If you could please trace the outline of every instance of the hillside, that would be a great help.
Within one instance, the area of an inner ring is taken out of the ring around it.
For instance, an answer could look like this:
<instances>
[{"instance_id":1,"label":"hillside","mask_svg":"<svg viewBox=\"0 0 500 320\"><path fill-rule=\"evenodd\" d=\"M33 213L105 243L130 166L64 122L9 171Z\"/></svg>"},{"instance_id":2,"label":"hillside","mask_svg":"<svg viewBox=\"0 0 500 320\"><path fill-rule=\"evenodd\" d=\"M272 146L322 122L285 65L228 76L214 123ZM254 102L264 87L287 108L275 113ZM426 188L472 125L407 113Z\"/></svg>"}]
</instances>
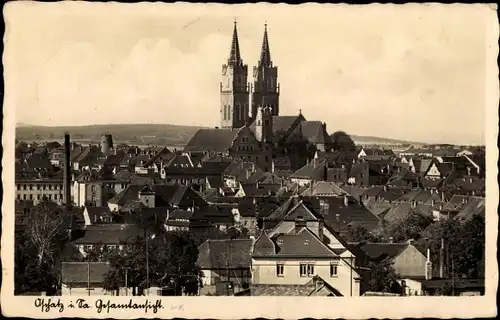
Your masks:
<instances>
[{"instance_id":1,"label":"hillside","mask_svg":"<svg viewBox=\"0 0 500 320\"><path fill-rule=\"evenodd\" d=\"M98 143L102 134L107 133L112 134L115 143L123 143L144 145L145 144L152 144L174 146L181 146L185 145L198 129L203 127L174 125L168 124L121 124L99 125L77 126L57 126L53 127L29 125L30 124L17 124L16 129L16 140L59 140L63 139L64 133L68 132L72 135L72 140L93 143ZM366 136L350 135L356 144L418 144L418 143L400 140L370 136Z\"/></svg>"},{"instance_id":2,"label":"hillside","mask_svg":"<svg viewBox=\"0 0 500 320\"><path fill-rule=\"evenodd\" d=\"M59 140L63 138L65 132L70 132L73 141L86 141L94 143L99 142L102 134L107 133L112 134L115 143L144 144L153 144L175 146L184 146L200 127L171 125L167 124L111 124L108 125L70 126L58 126L54 127L36 126L24 126L16 128L16 140Z\"/></svg>"}]
</instances>

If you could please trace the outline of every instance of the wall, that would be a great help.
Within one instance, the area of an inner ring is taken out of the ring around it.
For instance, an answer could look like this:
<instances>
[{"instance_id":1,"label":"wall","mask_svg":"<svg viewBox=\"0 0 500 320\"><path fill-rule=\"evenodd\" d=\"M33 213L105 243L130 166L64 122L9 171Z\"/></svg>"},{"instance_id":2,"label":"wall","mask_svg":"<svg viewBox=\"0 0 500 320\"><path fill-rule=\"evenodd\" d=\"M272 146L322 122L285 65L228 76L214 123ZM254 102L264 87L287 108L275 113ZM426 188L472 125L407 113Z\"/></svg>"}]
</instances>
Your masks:
<instances>
[{"instance_id":1,"label":"wall","mask_svg":"<svg viewBox=\"0 0 500 320\"><path fill-rule=\"evenodd\" d=\"M252 260L253 284L266 284L289 285L300 285L305 284L311 280L313 276L300 277L300 263L314 263L314 275L319 275L326 282L341 292L342 296L351 296L351 288L350 283L351 275L351 271L349 266L341 260L337 259L324 259L320 260L308 259L293 259L279 260L279 258L262 259L258 258ZM360 285L358 281L354 280L355 273L353 271L352 278L352 296L359 296L360 292ZM284 272L283 276L278 277L276 273L276 267L277 263L284 264ZM332 277L330 274L330 267L331 263L337 263L337 276Z\"/></svg>"},{"instance_id":2,"label":"wall","mask_svg":"<svg viewBox=\"0 0 500 320\"><path fill-rule=\"evenodd\" d=\"M44 196L48 199L54 201L59 204L62 204L63 200L63 181L44 181L42 180L38 181L34 180L32 181L16 181L16 200L32 200L35 205L41 202Z\"/></svg>"},{"instance_id":3,"label":"wall","mask_svg":"<svg viewBox=\"0 0 500 320\"><path fill-rule=\"evenodd\" d=\"M87 289L86 284L80 284L76 287L71 288L64 284L62 286L62 291L61 295L64 296L89 296L89 294ZM105 295L110 296L114 295L114 292L105 290L101 287L94 286L91 284L90 296L100 296Z\"/></svg>"},{"instance_id":4,"label":"wall","mask_svg":"<svg viewBox=\"0 0 500 320\"><path fill-rule=\"evenodd\" d=\"M426 257L412 245L410 245L399 255L394 259L394 268L396 272L402 277L425 277L425 273Z\"/></svg>"}]
</instances>

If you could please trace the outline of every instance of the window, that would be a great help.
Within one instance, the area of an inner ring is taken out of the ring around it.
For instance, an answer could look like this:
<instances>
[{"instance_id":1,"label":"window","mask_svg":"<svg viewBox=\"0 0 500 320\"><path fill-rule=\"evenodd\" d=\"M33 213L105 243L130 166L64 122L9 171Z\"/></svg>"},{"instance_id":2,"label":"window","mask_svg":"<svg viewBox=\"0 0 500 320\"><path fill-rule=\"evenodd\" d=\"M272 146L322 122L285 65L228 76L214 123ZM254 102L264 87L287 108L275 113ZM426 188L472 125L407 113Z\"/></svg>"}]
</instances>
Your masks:
<instances>
[{"instance_id":1,"label":"window","mask_svg":"<svg viewBox=\"0 0 500 320\"><path fill-rule=\"evenodd\" d=\"M300 276L303 277L307 276L307 264L300 264Z\"/></svg>"},{"instance_id":2,"label":"window","mask_svg":"<svg viewBox=\"0 0 500 320\"><path fill-rule=\"evenodd\" d=\"M95 192L96 190L96 186L94 185L93 184L91 188L92 192Z\"/></svg>"},{"instance_id":3,"label":"window","mask_svg":"<svg viewBox=\"0 0 500 320\"><path fill-rule=\"evenodd\" d=\"M20 190L21 188L20 184L17 184L17 190Z\"/></svg>"},{"instance_id":4,"label":"window","mask_svg":"<svg viewBox=\"0 0 500 320\"><path fill-rule=\"evenodd\" d=\"M331 263L330 268L330 276L333 277L337 277L338 273L336 272L338 272L337 267L337 263Z\"/></svg>"},{"instance_id":5,"label":"window","mask_svg":"<svg viewBox=\"0 0 500 320\"><path fill-rule=\"evenodd\" d=\"M310 276L314 275L314 265L312 264L308 264L307 270L308 276Z\"/></svg>"},{"instance_id":6,"label":"window","mask_svg":"<svg viewBox=\"0 0 500 320\"><path fill-rule=\"evenodd\" d=\"M92 202L95 202L96 201L96 197L94 196L92 196L91 199Z\"/></svg>"},{"instance_id":7,"label":"window","mask_svg":"<svg viewBox=\"0 0 500 320\"><path fill-rule=\"evenodd\" d=\"M284 265L282 264L277 264L276 272L278 277L283 277L284 275Z\"/></svg>"},{"instance_id":8,"label":"window","mask_svg":"<svg viewBox=\"0 0 500 320\"><path fill-rule=\"evenodd\" d=\"M30 200L33 200L33 194L30 194L29 197Z\"/></svg>"},{"instance_id":9,"label":"window","mask_svg":"<svg viewBox=\"0 0 500 320\"><path fill-rule=\"evenodd\" d=\"M33 190L33 186L31 183L29 186L29 190Z\"/></svg>"},{"instance_id":10,"label":"window","mask_svg":"<svg viewBox=\"0 0 500 320\"><path fill-rule=\"evenodd\" d=\"M57 194L54 194L54 200L57 200Z\"/></svg>"},{"instance_id":11,"label":"window","mask_svg":"<svg viewBox=\"0 0 500 320\"><path fill-rule=\"evenodd\" d=\"M26 200L27 195L25 194L23 194L23 200Z\"/></svg>"},{"instance_id":12,"label":"window","mask_svg":"<svg viewBox=\"0 0 500 320\"><path fill-rule=\"evenodd\" d=\"M27 185L25 183L23 186L24 191L25 190L27 189Z\"/></svg>"},{"instance_id":13,"label":"window","mask_svg":"<svg viewBox=\"0 0 500 320\"><path fill-rule=\"evenodd\" d=\"M40 200L40 194L37 194L37 200Z\"/></svg>"},{"instance_id":14,"label":"window","mask_svg":"<svg viewBox=\"0 0 500 320\"><path fill-rule=\"evenodd\" d=\"M16 196L17 200L20 200L21 196L20 198L20 194L17 194Z\"/></svg>"}]
</instances>

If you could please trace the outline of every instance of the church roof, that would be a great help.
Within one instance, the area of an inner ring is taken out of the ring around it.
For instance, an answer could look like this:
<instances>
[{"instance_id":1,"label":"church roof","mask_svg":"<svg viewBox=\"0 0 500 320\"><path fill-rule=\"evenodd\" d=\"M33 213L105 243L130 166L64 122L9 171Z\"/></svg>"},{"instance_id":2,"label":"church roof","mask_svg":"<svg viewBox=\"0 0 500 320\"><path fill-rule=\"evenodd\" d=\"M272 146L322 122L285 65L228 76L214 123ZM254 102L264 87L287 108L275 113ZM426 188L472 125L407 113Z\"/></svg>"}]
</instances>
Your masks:
<instances>
[{"instance_id":1,"label":"church roof","mask_svg":"<svg viewBox=\"0 0 500 320\"><path fill-rule=\"evenodd\" d=\"M273 116L273 134L280 133L285 133L294 128L291 127L297 122L295 121L305 121L305 120L302 115L297 115L295 116ZM254 132L255 132L256 122L255 124L255 120L250 126L250 129Z\"/></svg>"},{"instance_id":2,"label":"church roof","mask_svg":"<svg viewBox=\"0 0 500 320\"><path fill-rule=\"evenodd\" d=\"M261 50L259 65L260 66L271 66L272 64L268 39L267 29L267 25L266 23Z\"/></svg>"},{"instance_id":3,"label":"church roof","mask_svg":"<svg viewBox=\"0 0 500 320\"><path fill-rule=\"evenodd\" d=\"M232 40L230 55L228 61L228 65L240 65L244 62L242 62L240 50L237 29L237 24L235 20L234 25Z\"/></svg>"},{"instance_id":4,"label":"church roof","mask_svg":"<svg viewBox=\"0 0 500 320\"><path fill-rule=\"evenodd\" d=\"M227 151L231 146L238 133L238 130L226 129L199 129L184 148L184 152L192 152L201 151L214 152L218 152L222 153Z\"/></svg>"},{"instance_id":5,"label":"church roof","mask_svg":"<svg viewBox=\"0 0 500 320\"><path fill-rule=\"evenodd\" d=\"M300 126L295 129L294 131L301 130L303 136L310 142L314 144L323 144L332 142L330 137L326 131L326 128L324 127L322 122L318 121L303 121Z\"/></svg>"}]
</instances>

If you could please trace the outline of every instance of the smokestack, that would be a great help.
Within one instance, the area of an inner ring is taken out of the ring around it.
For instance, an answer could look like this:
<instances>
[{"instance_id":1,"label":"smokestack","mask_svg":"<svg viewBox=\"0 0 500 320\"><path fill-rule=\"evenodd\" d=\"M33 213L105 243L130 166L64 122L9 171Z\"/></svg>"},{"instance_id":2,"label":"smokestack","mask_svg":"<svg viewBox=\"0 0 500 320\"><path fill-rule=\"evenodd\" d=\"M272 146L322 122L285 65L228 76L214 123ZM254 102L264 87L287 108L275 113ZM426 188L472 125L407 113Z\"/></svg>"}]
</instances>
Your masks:
<instances>
[{"instance_id":1,"label":"smokestack","mask_svg":"<svg viewBox=\"0 0 500 320\"><path fill-rule=\"evenodd\" d=\"M428 248L427 251L427 259L425 269L426 267L425 278L427 280L431 280L432 278L432 265L430 257L430 248Z\"/></svg>"},{"instance_id":2,"label":"smokestack","mask_svg":"<svg viewBox=\"0 0 500 320\"><path fill-rule=\"evenodd\" d=\"M71 183L70 185L71 179L71 163L70 156L71 158L70 141L70 135L67 133L65 133L64 143L65 155L64 161L63 192L63 201L67 208L71 208Z\"/></svg>"},{"instance_id":3,"label":"smokestack","mask_svg":"<svg viewBox=\"0 0 500 320\"><path fill-rule=\"evenodd\" d=\"M443 279L444 279L444 239L441 239L440 257L440 278Z\"/></svg>"}]
</instances>

